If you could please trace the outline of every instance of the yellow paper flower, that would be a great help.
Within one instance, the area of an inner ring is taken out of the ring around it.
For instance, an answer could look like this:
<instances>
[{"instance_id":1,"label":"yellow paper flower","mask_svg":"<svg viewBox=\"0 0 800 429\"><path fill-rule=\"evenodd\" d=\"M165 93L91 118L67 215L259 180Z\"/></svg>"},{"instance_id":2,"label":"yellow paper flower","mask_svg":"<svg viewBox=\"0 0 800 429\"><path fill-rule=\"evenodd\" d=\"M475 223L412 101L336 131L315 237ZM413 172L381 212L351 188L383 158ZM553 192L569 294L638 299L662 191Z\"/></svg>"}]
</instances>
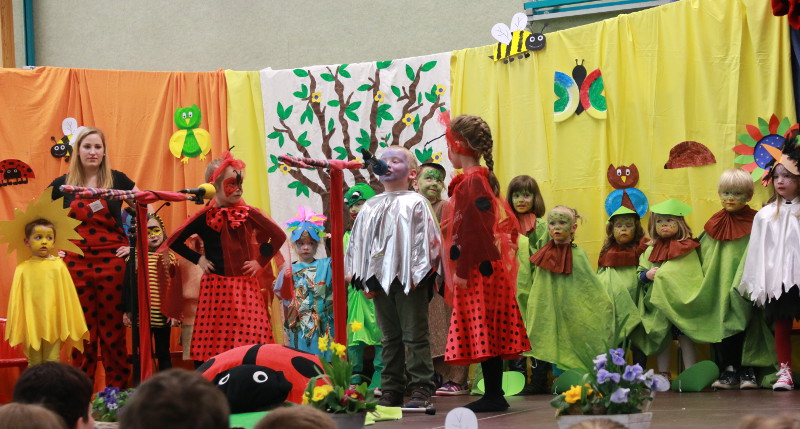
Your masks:
<instances>
[{"instance_id":1,"label":"yellow paper flower","mask_svg":"<svg viewBox=\"0 0 800 429\"><path fill-rule=\"evenodd\" d=\"M347 352L347 347L341 344L335 343L333 343L331 347L334 352L340 359L344 359L345 356Z\"/></svg>"},{"instance_id":2,"label":"yellow paper flower","mask_svg":"<svg viewBox=\"0 0 800 429\"><path fill-rule=\"evenodd\" d=\"M283 174L287 174L290 170L291 172L291 167L285 164L280 163L278 168Z\"/></svg>"},{"instance_id":3,"label":"yellow paper flower","mask_svg":"<svg viewBox=\"0 0 800 429\"><path fill-rule=\"evenodd\" d=\"M319 103L321 100L321 92L316 92L311 94L311 101L317 103Z\"/></svg>"},{"instance_id":4,"label":"yellow paper flower","mask_svg":"<svg viewBox=\"0 0 800 429\"><path fill-rule=\"evenodd\" d=\"M436 91L435 91L437 95L443 95L446 90L446 88L440 85L437 85L436 87Z\"/></svg>"},{"instance_id":5,"label":"yellow paper flower","mask_svg":"<svg viewBox=\"0 0 800 429\"><path fill-rule=\"evenodd\" d=\"M377 91L374 97L374 100L378 102L383 102L384 100L385 95L381 91Z\"/></svg>"},{"instance_id":6,"label":"yellow paper flower","mask_svg":"<svg viewBox=\"0 0 800 429\"><path fill-rule=\"evenodd\" d=\"M301 404L304 405L308 405L309 403L309 392L304 392Z\"/></svg>"},{"instance_id":7,"label":"yellow paper flower","mask_svg":"<svg viewBox=\"0 0 800 429\"><path fill-rule=\"evenodd\" d=\"M324 385L315 387L313 393L312 401L316 402L320 401L326 397L334 388L330 385L326 384Z\"/></svg>"},{"instance_id":8,"label":"yellow paper flower","mask_svg":"<svg viewBox=\"0 0 800 429\"><path fill-rule=\"evenodd\" d=\"M415 121L415 117L410 114L406 114L403 118L402 120L405 125L408 126L412 125Z\"/></svg>"},{"instance_id":9,"label":"yellow paper flower","mask_svg":"<svg viewBox=\"0 0 800 429\"><path fill-rule=\"evenodd\" d=\"M329 340L327 334L326 336L320 337L319 336L318 343L318 348L323 352L328 350L328 346Z\"/></svg>"},{"instance_id":10,"label":"yellow paper flower","mask_svg":"<svg viewBox=\"0 0 800 429\"><path fill-rule=\"evenodd\" d=\"M581 397L581 386L572 386L568 391L564 392L565 396L565 401L570 404L576 403Z\"/></svg>"},{"instance_id":11,"label":"yellow paper flower","mask_svg":"<svg viewBox=\"0 0 800 429\"><path fill-rule=\"evenodd\" d=\"M357 321L353 321L351 324L351 331L354 333L362 329L363 327L363 323Z\"/></svg>"},{"instance_id":12,"label":"yellow paper flower","mask_svg":"<svg viewBox=\"0 0 800 429\"><path fill-rule=\"evenodd\" d=\"M431 158L432 162L437 163L441 163L441 162L443 159L442 153L440 152L436 152L438 153L434 153Z\"/></svg>"}]
</instances>

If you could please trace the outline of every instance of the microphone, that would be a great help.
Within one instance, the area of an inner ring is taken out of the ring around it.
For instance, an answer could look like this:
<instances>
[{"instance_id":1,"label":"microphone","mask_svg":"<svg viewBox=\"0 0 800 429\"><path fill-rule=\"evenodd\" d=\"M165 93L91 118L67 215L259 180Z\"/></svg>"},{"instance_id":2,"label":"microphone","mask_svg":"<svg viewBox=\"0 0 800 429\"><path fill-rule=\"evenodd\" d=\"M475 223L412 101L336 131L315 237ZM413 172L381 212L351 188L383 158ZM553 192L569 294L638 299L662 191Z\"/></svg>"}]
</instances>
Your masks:
<instances>
[{"instance_id":1,"label":"microphone","mask_svg":"<svg viewBox=\"0 0 800 429\"><path fill-rule=\"evenodd\" d=\"M188 194L193 194L192 200L199 202L205 199L209 200L214 198L216 193L216 189L211 183L205 183L200 185L196 188L183 189L177 192Z\"/></svg>"},{"instance_id":2,"label":"microphone","mask_svg":"<svg viewBox=\"0 0 800 429\"><path fill-rule=\"evenodd\" d=\"M359 149L364 159L366 165L372 168L373 173L379 176L386 175L388 171L388 166L385 161L375 157L371 152L366 149L361 148L363 149Z\"/></svg>"}]
</instances>

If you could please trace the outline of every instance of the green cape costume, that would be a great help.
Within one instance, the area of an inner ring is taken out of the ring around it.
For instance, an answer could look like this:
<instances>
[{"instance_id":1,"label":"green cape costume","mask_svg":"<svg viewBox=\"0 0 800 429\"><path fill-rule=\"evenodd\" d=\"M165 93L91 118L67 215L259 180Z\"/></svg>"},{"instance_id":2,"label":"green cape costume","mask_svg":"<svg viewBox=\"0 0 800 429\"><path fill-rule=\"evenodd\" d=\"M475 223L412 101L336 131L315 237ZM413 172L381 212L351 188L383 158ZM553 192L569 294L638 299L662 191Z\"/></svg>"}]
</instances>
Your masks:
<instances>
[{"instance_id":1,"label":"green cape costume","mask_svg":"<svg viewBox=\"0 0 800 429\"><path fill-rule=\"evenodd\" d=\"M347 318L348 324L348 347L360 343L372 346L381 345L381 340L382 334L376 320L374 305L373 301L367 298L362 291L356 289L348 284L348 314ZM356 321L363 324L363 328L353 333L350 325ZM344 249L347 249L350 237L350 231L346 231L343 238L344 244Z\"/></svg>"},{"instance_id":2,"label":"green cape costume","mask_svg":"<svg viewBox=\"0 0 800 429\"><path fill-rule=\"evenodd\" d=\"M625 340L641 322L639 311L637 306L639 289L636 266L622 266L618 267L599 267L597 273L597 277L606 289L614 304L615 310L615 341L613 345L622 344Z\"/></svg>"},{"instance_id":3,"label":"green cape costume","mask_svg":"<svg viewBox=\"0 0 800 429\"><path fill-rule=\"evenodd\" d=\"M572 274L557 274L542 268L536 268L528 299L525 319L532 350L523 354L557 364L560 369L583 368L587 366L582 359L586 358L591 359L607 350L613 341L614 321L614 307L611 299L595 274L584 251L578 247L572 246Z\"/></svg>"}]
</instances>

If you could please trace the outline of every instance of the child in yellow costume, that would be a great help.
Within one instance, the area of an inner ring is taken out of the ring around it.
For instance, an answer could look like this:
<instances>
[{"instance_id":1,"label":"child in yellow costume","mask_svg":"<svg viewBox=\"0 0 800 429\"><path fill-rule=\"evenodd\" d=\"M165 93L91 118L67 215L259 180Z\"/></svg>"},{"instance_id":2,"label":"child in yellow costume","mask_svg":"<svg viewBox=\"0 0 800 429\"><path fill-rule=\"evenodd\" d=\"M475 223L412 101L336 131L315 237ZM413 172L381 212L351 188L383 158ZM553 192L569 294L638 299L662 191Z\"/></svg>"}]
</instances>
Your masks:
<instances>
[{"instance_id":1,"label":"child in yellow costume","mask_svg":"<svg viewBox=\"0 0 800 429\"><path fill-rule=\"evenodd\" d=\"M62 342L83 351L83 341L89 341L89 334L74 284L66 265L61 258L53 255L56 236L56 229L54 223L42 218L38 218L26 224L24 228L25 235L24 244L31 249L32 256L17 266L14 275L9 298L7 339L12 346L22 343L30 366L49 361L58 361Z\"/></svg>"}]
</instances>

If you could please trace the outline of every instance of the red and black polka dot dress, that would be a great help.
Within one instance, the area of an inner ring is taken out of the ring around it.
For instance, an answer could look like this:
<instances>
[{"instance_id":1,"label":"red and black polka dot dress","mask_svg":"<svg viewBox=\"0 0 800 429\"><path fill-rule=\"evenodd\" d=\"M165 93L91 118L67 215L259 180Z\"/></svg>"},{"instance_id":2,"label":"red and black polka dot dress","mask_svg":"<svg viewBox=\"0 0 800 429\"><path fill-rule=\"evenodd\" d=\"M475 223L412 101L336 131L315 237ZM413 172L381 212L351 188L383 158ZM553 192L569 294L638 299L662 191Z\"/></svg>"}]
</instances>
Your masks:
<instances>
[{"instance_id":1,"label":"red and black polka dot dress","mask_svg":"<svg viewBox=\"0 0 800 429\"><path fill-rule=\"evenodd\" d=\"M446 254L447 289L446 298L451 302L453 309L444 360L450 364L463 365L481 362L496 356L506 359L514 358L531 348L516 298L516 277L517 273L516 244L511 237L517 237L519 228L515 217L505 202L494 196L488 181L488 170L483 167L474 167L465 170L464 174L455 177L450 184L450 208L445 212L442 225ZM468 280L466 288L456 288L453 284L454 275Z\"/></svg>"},{"instance_id":2,"label":"red and black polka dot dress","mask_svg":"<svg viewBox=\"0 0 800 429\"><path fill-rule=\"evenodd\" d=\"M243 264L249 260L257 260L262 267L267 265L286 238L281 228L255 208L243 204L238 206L219 208L211 206L203 209L181 226L167 243L174 251L193 263L197 263L201 255L185 245L185 241L195 233L203 240L206 258L214 265L214 273L204 274L201 281L198 303L191 343L191 357L196 360L205 361L223 352L239 346L254 344L274 343L267 304L262 290L265 285L256 277L243 275Z\"/></svg>"}]
</instances>

